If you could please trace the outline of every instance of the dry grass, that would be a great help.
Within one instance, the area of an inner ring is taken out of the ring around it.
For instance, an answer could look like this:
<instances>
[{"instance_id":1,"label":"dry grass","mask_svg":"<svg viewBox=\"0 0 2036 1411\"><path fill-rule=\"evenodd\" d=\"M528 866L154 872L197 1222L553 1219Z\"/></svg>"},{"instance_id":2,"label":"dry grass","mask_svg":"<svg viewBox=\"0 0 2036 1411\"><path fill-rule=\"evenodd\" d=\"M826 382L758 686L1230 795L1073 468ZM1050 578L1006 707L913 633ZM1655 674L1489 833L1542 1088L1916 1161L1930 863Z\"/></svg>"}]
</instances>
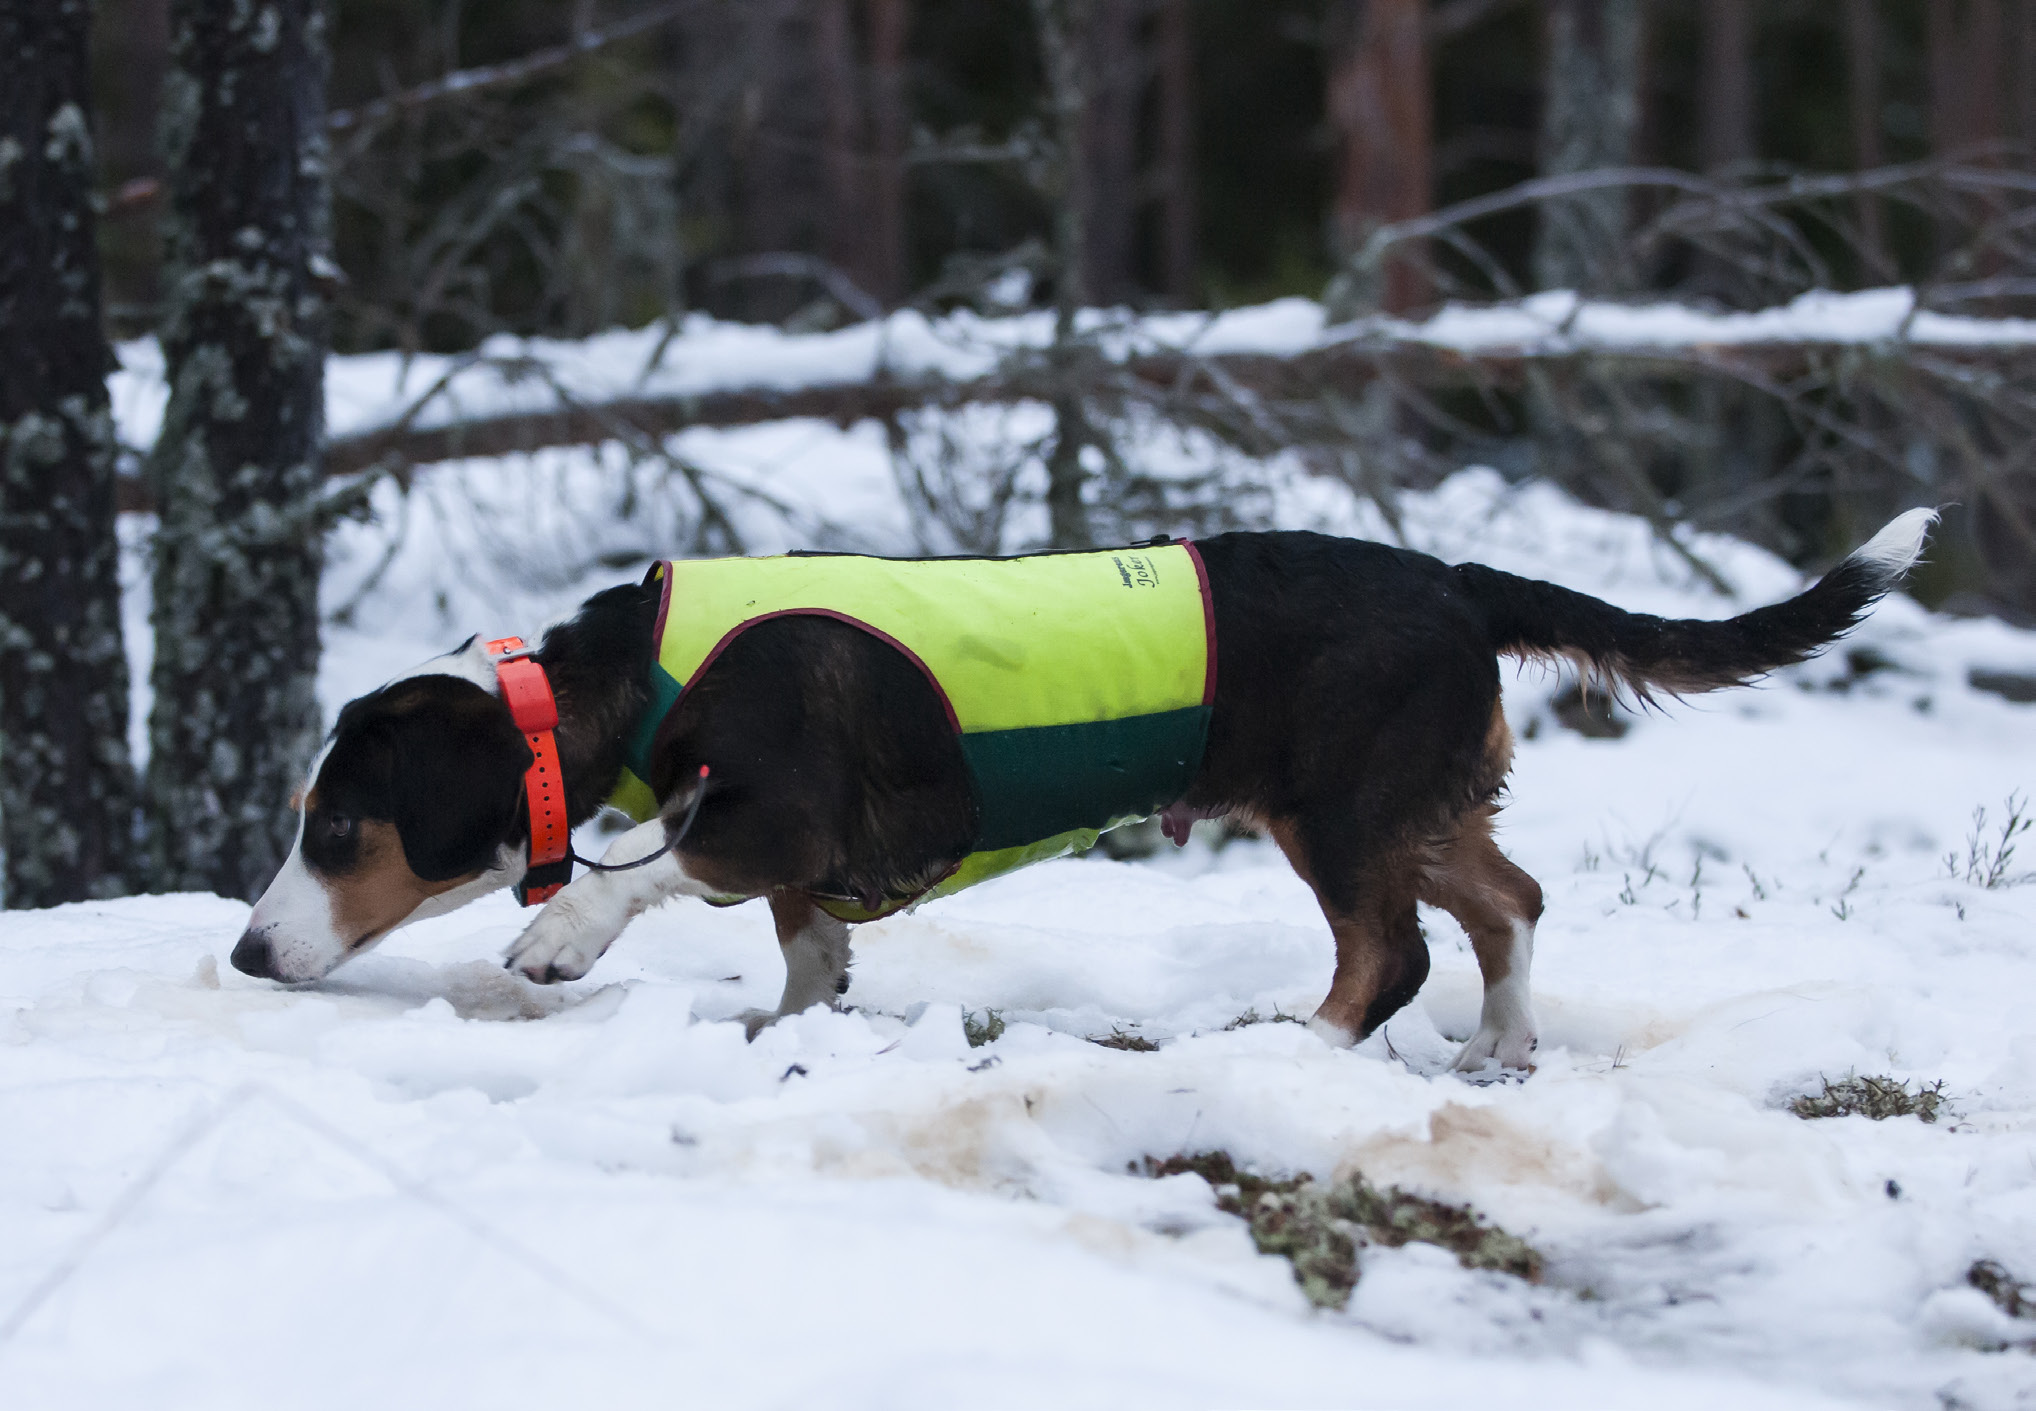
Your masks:
<instances>
[{"instance_id":1,"label":"dry grass","mask_svg":"<svg viewBox=\"0 0 2036 1411\"><path fill-rule=\"evenodd\" d=\"M1942 1081L1919 1085L1918 1090L1910 1093L1908 1082L1890 1077L1852 1075L1834 1083L1825 1078L1822 1092L1796 1097L1788 1106L1798 1118L1813 1119L1860 1115L1876 1120L1915 1115L1926 1123L1935 1123L1946 1103Z\"/></svg>"},{"instance_id":2,"label":"dry grass","mask_svg":"<svg viewBox=\"0 0 2036 1411\"><path fill-rule=\"evenodd\" d=\"M1237 1018L1224 1026L1221 1032L1230 1032L1265 1023L1286 1023L1301 1024L1306 1021L1297 1016L1288 1014L1276 1007L1271 1015L1261 1015L1253 1006Z\"/></svg>"},{"instance_id":3,"label":"dry grass","mask_svg":"<svg viewBox=\"0 0 2036 1411\"><path fill-rule=\"evenodd\" d=\"M1983 1259L1973 1263L1967 1273L1967 1282L1986 1296L2009 1317L2036 1319L2036 1288L2017 1280L1999 1262Z\"/></svg>"}]
</instances>

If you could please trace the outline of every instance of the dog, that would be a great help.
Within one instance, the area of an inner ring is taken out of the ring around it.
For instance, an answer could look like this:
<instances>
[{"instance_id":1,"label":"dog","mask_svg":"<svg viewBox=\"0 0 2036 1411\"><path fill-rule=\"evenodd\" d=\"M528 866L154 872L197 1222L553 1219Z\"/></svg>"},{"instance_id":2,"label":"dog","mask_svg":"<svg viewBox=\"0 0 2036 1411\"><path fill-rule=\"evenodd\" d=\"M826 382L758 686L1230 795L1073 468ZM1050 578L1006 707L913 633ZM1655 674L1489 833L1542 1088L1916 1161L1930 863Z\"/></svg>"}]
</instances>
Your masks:
<instances>
[{"instance_id":1,"label":"dog","mask_svg":"<svg viewBox=\"0 0 2036 1411\"><path fill-rule=\"evenodd\" d=\"M345 706L308 776L295 845L230 955L241 972L291 983L315 980L401 926L538 877L532 842L594 817L634 765L651 815L613 843L600 867L564 884L559 862L531 898L550 897L507 954L508 967L544 984L583 977L636 914L672 896L768 900L788 973L777 1010L749 1016L750 1029L817 1005L837 1005L848 986L852 924L934 891L979 844L986 801L944 687L900 641L825 604L772 613L727 634L673 702L654 698L665 615L689 608L653 578L596 593L528 653L475 639ZM1568 662L1601 688L1646 702L1736 686L1815 654L1855 626L1919 559L1934 513L1903 514L1799 596L1719 622L1640 616L1559 586L1375 543L1302 532L1227 533L1177 548L1190 556L1209 636L1198 755L1146 805L1180 839L1193 818L1231 817L1268 834L1317 897L1335 943L1335 975L1310 1027L1334 1046L1359 1042L1415 997L1430 968L1416 903L1448 911L1470 937L1483 977L1482 1018L1454 1063L1459 1071L1530 1070L1537 1039L1528 979L1543 892L1495 843L1492 827L1514 748L1500 702L1499 657ZM557 723L547 735L505 693L512 669L534 667L551 693Z\"/></svg>"}]
</instances>

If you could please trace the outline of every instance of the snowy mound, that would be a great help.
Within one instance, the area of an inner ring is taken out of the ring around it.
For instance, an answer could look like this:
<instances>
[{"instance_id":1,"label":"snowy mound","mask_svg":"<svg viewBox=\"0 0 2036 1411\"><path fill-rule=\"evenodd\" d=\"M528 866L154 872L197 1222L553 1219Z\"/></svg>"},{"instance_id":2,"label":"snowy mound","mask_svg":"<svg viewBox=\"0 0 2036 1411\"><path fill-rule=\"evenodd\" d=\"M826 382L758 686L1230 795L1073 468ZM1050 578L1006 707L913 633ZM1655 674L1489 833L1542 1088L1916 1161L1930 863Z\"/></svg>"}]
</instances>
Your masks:
<instances>
[{"instance_id":1,"label":"snowy mound","mask_svg":"<svg viewBox=\"0 0 2036 1411\"><path fill-rule=\"evenodd\" d=\"M525 917L503 896L401 933L319 985L283 990L223 965L247 908L211 897L155 897L8 916L0 925L0 1364L11 1405L76 1407L1242 1405L2023 1406L2033 1364L1996 1347L2036 1333L1965 1284L1976 1259L2036 1277L2036 886L1984 885L2006 795L2036 784L2036 709L1970 686L1970 673L2036 671L2036 640L1994 625L1939 620L1897 597L1839 650L1768 684L1647 715L1614 740L1564 729L1542 675L1508 682L1508 709L1523 740L1502 841L1549 894L1534 977L1543 1034L1539 1071L1525 1085L1474 1087L1442 1071L1478 1015L1475 961L1447 918L1426 916L1436 969L1418 1000L1358 1050L1333 1052L1298 1025L1235 1020L1307 1012L1327 987L1331 943L1309 892L1265 844L1206 840L1145 864L1067 860L861 930L851 1012L801 1015L747 1043L731 1015L775 1000L782 972L766 912L677 902L640 919L584 982L541 990L497 968ZM445 468L421 485L407 531L355 525L337 537L329 583L327 708L472 631L526 631L661 548L655 514L603 516L628 468L590 452ZM1718 538L1688 543L1735 591L1728 600L1636 522L1472 471L1400 506L1413 545L1563 582L1647 611L1718 616L1792 592L1798 575L1765 553ZM1197 1177L1132 1174L1141 1158L1220 1149L1268 1174L1350 1172L1473 1206L1544 1253L1544 1284L1466 1269L1431 1245L1368 1249L1348 1308L1317 1312ZM743 511L754 548L818 541L913 548L878 436L797 423L680 438L696 463L774 493ZM1941 1120L1798 1119L1788 1101L1853 1072L1945 1086ZM1384 524L1333 483L1275 463L1269 494L1278 523L1382 535ZM1002 1036L972 1048L965 1023L995 1010ZM1134 1035L1156 1052L1097 1046Z\"/></svg>"}]
</instances>

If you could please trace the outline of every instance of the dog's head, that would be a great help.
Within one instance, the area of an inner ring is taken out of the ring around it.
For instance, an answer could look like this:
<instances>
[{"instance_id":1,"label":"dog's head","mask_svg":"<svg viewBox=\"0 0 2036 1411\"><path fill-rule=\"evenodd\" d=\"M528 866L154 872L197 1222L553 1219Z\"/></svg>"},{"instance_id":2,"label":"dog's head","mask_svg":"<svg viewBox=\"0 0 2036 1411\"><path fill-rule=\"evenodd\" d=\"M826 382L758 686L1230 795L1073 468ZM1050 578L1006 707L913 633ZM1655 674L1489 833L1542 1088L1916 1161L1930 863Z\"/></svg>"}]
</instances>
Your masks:
<instances>
[{"instance_id":1,"label":"dog's head","mask_svg":"<svg viewBox=\"0 0 2036 1411\"><path fill-rule=\"evenodd\" d=\"M258 903L230 959L244 973L291 982L317 979L407 921L442 914L517 879L524 850L507 842L515 828L522 778L532 758L528 744L493 689L493 666L478 640L345 706L299 800L300 824L292 852Z\"/></svg>"}]
</instances>

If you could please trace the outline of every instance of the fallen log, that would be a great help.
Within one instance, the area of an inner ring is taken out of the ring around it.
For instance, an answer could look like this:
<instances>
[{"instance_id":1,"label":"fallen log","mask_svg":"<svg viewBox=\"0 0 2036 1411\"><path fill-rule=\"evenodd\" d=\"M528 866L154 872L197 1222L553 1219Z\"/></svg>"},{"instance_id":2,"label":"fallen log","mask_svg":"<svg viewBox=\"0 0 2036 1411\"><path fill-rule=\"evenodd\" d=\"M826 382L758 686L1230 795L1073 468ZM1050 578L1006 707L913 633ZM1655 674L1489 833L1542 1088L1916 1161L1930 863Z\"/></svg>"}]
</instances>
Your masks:
<instances>
[{"instance_id":1,"label":"fallen log","mask_svg":"<svg viewBox=\"0 0 2036 1411\"><path fill-rule=\"evenodd\" d=\"M963 381L934 377L822 383L790 388L735 388L681 396L631 397L470 418L438 425L390 425L330 440L325 451L325 472L332 476L353 476L379 467L395 473L455 459L496 457L621 440L656 441L693 427L732 427L798 418L822 419L844 427L924 408L1050 400L1070 376L1081 380L1083 394L1105 405L1139 402L1209 411L1247 403L1291 428L1296 443L1337 435L1337 422L1314 411L1328 397L1355 398L1379 378L1426 393L1456 390L1520 391L1531 367L1640 380L1716 377L1776 391L1815 371L1907 371L1941 380L2025 378L2036 363L2025 345L1781 341L1643 346L1490 349L1468 352L1432 343L1369 339L1332 344L1291 355L1154 353L1114 361L1093 353L1072 363L1018 357L995 373ZM153 498L138 477L122 477L120 508L147 511Z\"/></svg>"}]
</instances>

